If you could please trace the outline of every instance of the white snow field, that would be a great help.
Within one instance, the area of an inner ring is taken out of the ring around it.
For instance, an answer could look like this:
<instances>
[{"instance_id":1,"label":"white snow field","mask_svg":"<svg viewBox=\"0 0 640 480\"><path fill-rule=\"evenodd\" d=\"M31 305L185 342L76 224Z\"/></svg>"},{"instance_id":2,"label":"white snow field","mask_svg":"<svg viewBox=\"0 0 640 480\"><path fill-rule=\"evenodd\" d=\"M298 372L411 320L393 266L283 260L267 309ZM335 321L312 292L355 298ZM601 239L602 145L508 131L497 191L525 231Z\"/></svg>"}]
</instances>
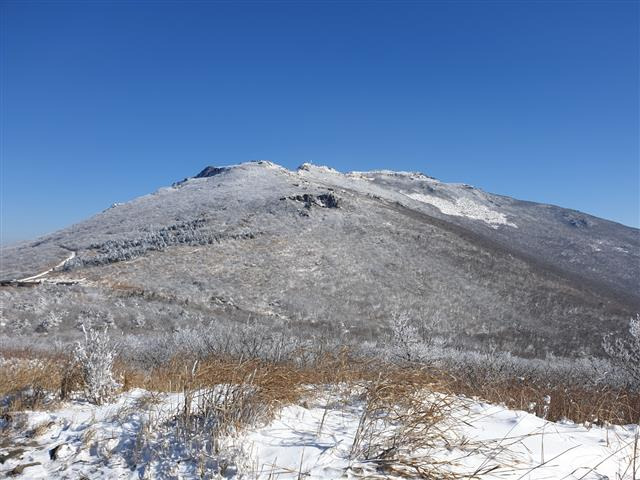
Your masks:
<instances>
[{"instance_id":1,"label":"white snow field","mask_svg":"<svg viewBox=\"0 0 640 480\"><path fill-rule=\"evenodd\" d=\"M113 403L99 407L77 400L62 404L55 410L44 412L23 412L0 420L0 477L24 479L189 479L194 478L295 479L384 478L449 478L445 472L461 475L450 478L569 480L635 479L633 468L640 469L640 458L633 462L634 455L638 455L638 425L601 427L549 422L528 413L458 397L449 419L442 424L442 440L426 449L396 453L407 461L395 468L381 469L383 454L372 455L372 461L365 458L363 445L374 430L363 430L363 401L355 394L347 401L334 393L320 395L296 405L283 406L271 421L216 439L214 455L182 442L175 420L184 407L182 394L161 394L135 389L119 396ZM438 465L443 476L421 477L409 467L413 458L417 463ZM395 427L380 419L376 435L390 437Z\"/></svg>"},{"instance_id":2,"label":"white snow field","mask_svg":"<svg viewBox=\"0 0 640 480\"><path fill-rule=\"evenodd\" d=\"M468 198L462 197L450 200L432 195L426 195L419 193L410 193L406 195L415 200L432 205L439 209L441 213L446 215L464 217L485 222L493 228L497 228L500 225L504 225L517 228L517 225L508 221L506 215L491 209L484 205L476 202Z\"/></svg>"}]
</instances>

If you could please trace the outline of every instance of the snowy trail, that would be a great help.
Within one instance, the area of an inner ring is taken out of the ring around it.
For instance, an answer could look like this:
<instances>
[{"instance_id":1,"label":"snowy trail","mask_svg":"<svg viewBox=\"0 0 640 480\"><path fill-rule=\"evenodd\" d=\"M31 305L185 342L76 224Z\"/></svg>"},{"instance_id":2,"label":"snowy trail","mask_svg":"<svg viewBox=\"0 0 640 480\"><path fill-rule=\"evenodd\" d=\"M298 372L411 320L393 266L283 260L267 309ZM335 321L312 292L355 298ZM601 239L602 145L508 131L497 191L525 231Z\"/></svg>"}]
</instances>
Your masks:
<instances>
[{"instance_id":1,"label":"snowy trail","mask_svg":"<svg viewBox=\"0 0 640 480\"><path fill-rule=\"evenodd\" d=\"M45 271L35 275L21 279L17 280L19 282L28 282L36 280L50 273L56 269L63 267L67 262L76 257L76 252L72 251L69 256L62 261L51 268Z\"/></svg>"}]
</instances>

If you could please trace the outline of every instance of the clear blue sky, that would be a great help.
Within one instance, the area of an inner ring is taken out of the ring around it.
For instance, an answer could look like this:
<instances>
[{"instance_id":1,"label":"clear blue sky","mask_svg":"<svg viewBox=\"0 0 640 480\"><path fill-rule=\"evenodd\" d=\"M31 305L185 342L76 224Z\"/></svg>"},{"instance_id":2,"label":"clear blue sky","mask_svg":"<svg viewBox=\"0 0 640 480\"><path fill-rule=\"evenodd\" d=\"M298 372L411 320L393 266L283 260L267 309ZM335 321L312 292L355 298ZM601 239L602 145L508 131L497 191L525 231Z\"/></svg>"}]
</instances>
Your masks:
<instances>
[{"instance_id":1,"label":"clear blue sky","mask_svg":"<svg viewBox=\"0 0 640 480\"><path fill-rule=\"evenodd\" d=\"M422 171L445 181L467 182L492 192L570 207L637 227L639 223L638 2L481 2L329 3L279 2L2 2L2 179L2 242L26 239L69 225L118 202L125 201L194 174L208 164L227 164L266 158L291 168L307 160L346 171L385 168Z\"/></svg>"}]
</instances>

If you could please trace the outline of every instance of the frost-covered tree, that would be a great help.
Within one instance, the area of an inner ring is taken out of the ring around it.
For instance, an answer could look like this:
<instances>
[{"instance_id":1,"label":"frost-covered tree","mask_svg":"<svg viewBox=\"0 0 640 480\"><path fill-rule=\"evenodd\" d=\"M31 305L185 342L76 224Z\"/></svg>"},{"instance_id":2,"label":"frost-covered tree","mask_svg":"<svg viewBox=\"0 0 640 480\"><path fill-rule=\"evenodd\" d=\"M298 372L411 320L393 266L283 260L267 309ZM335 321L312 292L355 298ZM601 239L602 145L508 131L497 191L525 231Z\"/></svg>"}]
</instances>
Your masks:
<instances>
[{"instance_id":1,"label":"frost-covered tree","mask_svg":"<svg viewBox=\"0 0 640 480\"><path fill-rule=\"evenodd\" d=\"M611 335L606 336L603 343L603 347L605 351L612 359L615 363L626 371L635 388L640 388L640 314L630 320L629 329L629 335L625 338L617 338L614 340Z\"/></svg>"},{"instance_id":2,"label":"frost-covered tree","mask_svg":"<svg viewBox=\"0 0 640 480\"><path fill-rule=\"evenodd\" d=\"M389 346L392 355L400 360L409 362L424 361L428 354L428 346L415 323L408 314L394 314L390 323L391 332L389 338Z\"/></svg>"},{"instance_id":3,"label":"frost-covered tree","mask_svg":"<svg viewBox=\"0 0 640 480\"><path fill-rule=\"evenodd\" d=\"M116 350L110 340L106 327L102 330L86 328L83 324L84 340L77 343L74 350L74 358L81 369L85 395L90 402L100 405L109 399L117 386L112 369L116 354Z\"/></svg>"}]
</instances>

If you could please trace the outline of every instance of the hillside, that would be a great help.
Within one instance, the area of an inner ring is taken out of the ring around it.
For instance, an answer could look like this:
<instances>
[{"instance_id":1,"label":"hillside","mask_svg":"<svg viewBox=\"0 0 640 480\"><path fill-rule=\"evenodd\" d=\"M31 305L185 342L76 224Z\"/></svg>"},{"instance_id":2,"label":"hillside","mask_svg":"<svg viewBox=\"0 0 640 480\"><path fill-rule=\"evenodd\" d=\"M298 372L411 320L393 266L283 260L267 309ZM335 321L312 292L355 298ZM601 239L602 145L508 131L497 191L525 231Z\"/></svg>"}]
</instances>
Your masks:
<instances>
[{"instance_id":1,"label":"hillside","mask_svg":"<svg viewBox=\"0 0 640 480\"><path fill-rule=\"evenodd\" d=\"M8 280L33 276L67 260L63 267L40 278L45 280L27 289L7 281L1 289L3 312L1 335L64 339L75 335L81 322L113 324L125 332L148 333L210 323L256 321L280 329L351 338L357 342L379 340L393 317L408 316L443 341L462 346L490 345L524 356L599 354L603 334L626 330L629 318L640 310L640 231L576 211L494 195L464 184L447 184L419 173L382 171L345 173L304 163L296 172L268 162L253 162L230 167L208 167L198 175L123 204L117 204L87 220L31 242L2 248L0 278Z\"/></svg>"}]
</instances>

